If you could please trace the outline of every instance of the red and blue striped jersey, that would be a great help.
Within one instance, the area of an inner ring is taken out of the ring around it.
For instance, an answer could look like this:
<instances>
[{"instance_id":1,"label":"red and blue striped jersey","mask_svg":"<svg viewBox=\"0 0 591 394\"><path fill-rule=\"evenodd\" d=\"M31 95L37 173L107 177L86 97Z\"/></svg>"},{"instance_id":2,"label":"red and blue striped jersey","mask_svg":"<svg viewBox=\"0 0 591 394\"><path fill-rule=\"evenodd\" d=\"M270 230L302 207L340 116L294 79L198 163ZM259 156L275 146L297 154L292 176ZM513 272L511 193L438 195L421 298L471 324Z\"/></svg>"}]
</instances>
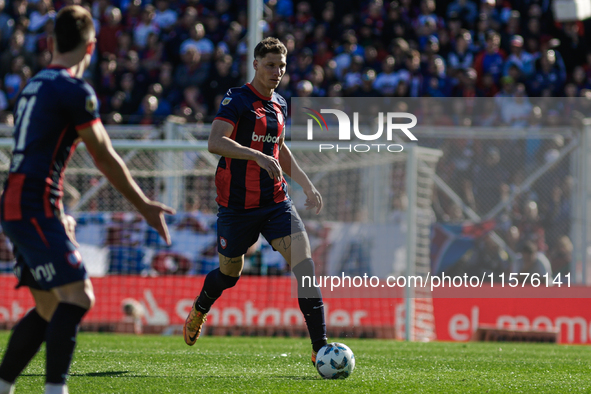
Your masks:
<instances>
[{"instance_id":1,"label":"red and blue striped jersey","mask_svg":"<svg viewBox=\"0 0 591 394\"><path fill-rule=\"evenodd\" d=\"M242 87L230 89L222 101L219 110L215 119L228 122L234 127L230 138L243 146L249 147L279 159L279 145L280 137L284 130L287 113L287 104L285 99L277 93L273 93L272 97L265 97L258 92L248 83ZM215 180L217 191L217 201L219 205L234 209L249 209L262 207L281 202L288 198L286 181L283 177L279 180L274 179L254 161L222 157L218 164Z\"/></svg>"},{"instance_id":2,"label":"red and blue striped jersey","mask_svg":"<svg viewBox=\"0 0 591 394\"><path fill-rule=\"evenodd\" d=\"M50 217L59 216L63 208L62 204L64 172L68 161L74 152L79 136L77 131L86 128L96 122L100 122L97 99L93 88L81 79L71 76L65 68L51 67L41 71L30 79L20 94L15 106L15 127L14 131L15 145L8 178L5 184L0 204L2 220L18 220L39 216Z\"/></svg>"}]
</instances>

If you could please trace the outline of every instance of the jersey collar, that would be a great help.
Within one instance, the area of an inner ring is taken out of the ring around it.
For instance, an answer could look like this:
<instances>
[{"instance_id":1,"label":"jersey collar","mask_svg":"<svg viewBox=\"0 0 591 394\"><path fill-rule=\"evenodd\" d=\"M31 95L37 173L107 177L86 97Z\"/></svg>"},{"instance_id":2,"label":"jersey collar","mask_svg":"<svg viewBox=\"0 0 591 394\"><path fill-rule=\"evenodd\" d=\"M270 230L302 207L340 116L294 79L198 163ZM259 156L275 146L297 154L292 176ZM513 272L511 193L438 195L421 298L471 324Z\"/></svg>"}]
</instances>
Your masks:
<instances>
[{"instance_id":1,"label":"jersey collar","mask_svg":"<svg viewBox=\"0 0 591 394\"><path fill-rule=\"evenodd\" d=\"M257 91L250 83L246 83L246 86L254 93L260 98L267 101L269 101L273 98L271 96L267 97L268 96L264 96Z\"/></svg>"},{"instance_id":2,"label":"jersey collar","mask_svg":"<svg viewBox=\"0 0 591 394\"><path fill-rule=\"evenodd\" d=\"M69 69L64 66L61 65L51 64L46 67L49 69L66 69L71 77L75 77L74 73Z\"/></svg>"}]
</instances>

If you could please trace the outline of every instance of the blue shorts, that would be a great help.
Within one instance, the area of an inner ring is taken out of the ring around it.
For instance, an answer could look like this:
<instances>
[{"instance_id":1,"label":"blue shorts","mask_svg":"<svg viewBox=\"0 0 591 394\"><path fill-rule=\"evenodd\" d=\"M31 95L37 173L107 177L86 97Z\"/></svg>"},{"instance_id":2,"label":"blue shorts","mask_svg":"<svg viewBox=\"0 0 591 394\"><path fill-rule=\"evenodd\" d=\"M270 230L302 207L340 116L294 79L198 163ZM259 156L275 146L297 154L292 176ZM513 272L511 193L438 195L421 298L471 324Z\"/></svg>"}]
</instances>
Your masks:
<instances>
[{"instance_id":1,"label":"blue shorts","mask_svg":"<svg viewBox=\"0 0 591 394\"><path fill-rule=\"evenodd\" d=\"M14 271L18 279L17 287L26 286L34 289L48 291L52 288L87 279L88 276L79 252L66 234L64 226L58 218L38 218L26 219L15 221L2 221L2 229L9 238L13 245L13 252L17 260Z\"/></svg>"},{"instance_id":2,"label":"blue shorts","mask_svg":"<svg viewBox=\"0 0 591 394\"><path fill-rule=\"evenodd\" d=\"M218 245L218 252L224 256L231 258L243 255L258 239L261 233L270 244L272 240L305 231L304 225L290 199L266 207L243 210L237 210L225 207L219 205L217 225Z\"/></svg>"}]
</instances>

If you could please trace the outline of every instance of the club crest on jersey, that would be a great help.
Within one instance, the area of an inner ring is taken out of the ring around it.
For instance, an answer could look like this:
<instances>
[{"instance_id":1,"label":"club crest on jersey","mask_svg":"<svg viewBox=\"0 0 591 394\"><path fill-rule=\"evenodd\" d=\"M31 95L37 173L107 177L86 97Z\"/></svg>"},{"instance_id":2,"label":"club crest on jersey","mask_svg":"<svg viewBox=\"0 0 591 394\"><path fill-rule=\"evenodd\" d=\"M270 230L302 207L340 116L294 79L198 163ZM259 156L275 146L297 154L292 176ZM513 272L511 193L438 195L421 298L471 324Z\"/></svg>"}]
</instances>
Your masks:
<instances>
[{"instance_id":1,"label":"club crest on jersey","mask_svg":"<svg viewBox=\"0 0 591 394\"><path fill-rule=\"evenodd\" d=\"M75 268L79 268L82 261L82 258L80 253L76 250L66 253L66 260L71 266Z\"/></svg>"},{"instance_id":2,"label":"club crest on jersey","mask_svg":"<svg viewBox=\"0 0 591 394\"><path fill-rule=\"evenodd\" d=\"M92 95L86 98L85 108L89 113L93 114L96 110L98 105L97 102L96 96Z\"/></svg>"},{"instance_id":3,"label":"club crest on jersey","mask_svg":"<svg viewBox=\"0 0 591 394\"><path fill-rule=\"evenodd\" d=\"M221 104L225 106L226 105L230 103L232 99L231 97L228 97L224 98Z\"/></svg>"},{"instance_id":4,"label":"club crest on jersey","mask_svg":"<svg viewBox=\"0 0 591 394\"><path fill-rule=\"evenodd\" d=\"M220 236L220 244L222 248L222 249L226 249L227 245L227 240L223 237Z\"/></svg>"}]
</instances>

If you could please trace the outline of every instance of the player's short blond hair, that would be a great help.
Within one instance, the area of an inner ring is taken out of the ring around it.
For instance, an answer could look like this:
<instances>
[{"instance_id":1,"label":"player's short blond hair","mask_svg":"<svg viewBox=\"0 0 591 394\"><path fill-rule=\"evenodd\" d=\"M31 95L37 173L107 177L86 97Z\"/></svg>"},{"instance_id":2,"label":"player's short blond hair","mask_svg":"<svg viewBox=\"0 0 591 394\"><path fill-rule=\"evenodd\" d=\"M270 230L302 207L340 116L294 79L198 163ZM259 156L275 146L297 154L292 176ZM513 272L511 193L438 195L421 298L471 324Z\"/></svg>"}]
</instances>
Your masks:
<instances>
[{"instance_id":1,"label":"player's short blond hair","mask_svg":"<svg viewBox=\"0 0 591 394\"><path fill-rule=\"evenodd\" d=\"M268 53L272 53L276 54L285 55L287 54L287 49L283 43L278 39L274 37L269 37L264 39L255 47L254 52L254 58L261 58L265 57Z\"/></svg>"}]
</instances>

